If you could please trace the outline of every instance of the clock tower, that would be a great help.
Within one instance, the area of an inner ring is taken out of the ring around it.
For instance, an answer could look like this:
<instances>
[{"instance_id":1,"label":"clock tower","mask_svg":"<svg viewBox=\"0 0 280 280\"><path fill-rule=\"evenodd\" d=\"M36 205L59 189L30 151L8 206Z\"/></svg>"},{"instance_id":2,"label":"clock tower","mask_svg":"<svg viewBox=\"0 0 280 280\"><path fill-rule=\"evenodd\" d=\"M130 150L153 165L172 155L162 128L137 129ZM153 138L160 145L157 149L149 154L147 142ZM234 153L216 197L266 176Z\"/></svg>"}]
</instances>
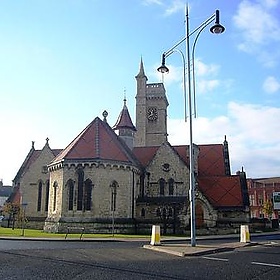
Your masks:
<instances>
[{"instance_id":1,"label":"clock tower","mask_svg":"<svg viewBox=\"0 0 280 280\"><path fill-rule=\"evenodd\" d=\"M155 83L147 84L147 80L144 70L143 62L141 58L140 66L140 70L136 78L137 83L136 106L136 127L137 131L135 135L135 147L158 146L167 141L167 110L168 102L166 97L165 90L163 83Z\"/></svg>"}]
</instances>

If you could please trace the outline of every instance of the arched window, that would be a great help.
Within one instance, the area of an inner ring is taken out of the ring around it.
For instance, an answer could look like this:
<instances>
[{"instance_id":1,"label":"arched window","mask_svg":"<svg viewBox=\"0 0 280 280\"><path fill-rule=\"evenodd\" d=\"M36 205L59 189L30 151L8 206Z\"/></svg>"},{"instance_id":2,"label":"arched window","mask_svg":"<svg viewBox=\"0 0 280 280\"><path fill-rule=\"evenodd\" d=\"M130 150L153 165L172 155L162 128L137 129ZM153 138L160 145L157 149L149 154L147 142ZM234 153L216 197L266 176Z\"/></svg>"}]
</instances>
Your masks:
<instances>
[{"instance_id":1,"label":"arched window","mask_svg":"<svg viewBox=\"0 0 280 280\"><path fill-rule=\"evenodd\" d=\"M169 194L170 196L174 195L174 179L170 178L168 181L169 190Z\"/></svg>"},{"instance_id":2,"label":"arched window","mask_svg":"<svg viewBox=\"0 0 280 280\"><path fill-rule=\"evenodd\" d=\"M58 186L57 182L54 182L53 187L53 211L56 211L57 201L57 192Z\"/></svg>"},{"instance_id":3,"label":"arched window","mask_svg":"<svg viewBox=\"0 0 280 280\"><path fill-rule=\"evenodd\" d=\"M163 208L163 210L162 214L163 218L166 218L167 216L167 212L166 208Z\"/></svg>"},{"instance_id":4,"label":"arched window","mask_svg":"<svg viewBox=\"0 0 280 280\"><path fill-rule=\"evenodd\" d=\"M38 191L37 204L37 211L39 212L41 211L42 199L42 190L43 186L42 185L42 181L39 181L38 187Z\"/></svg>"},{"instance_id":5,"label":"arched window","mask_svg":"<svg viewBox=\"0 0 280 280\"><path fill-rule=\"evenodd\" d=\"M117 191L118 183L115 181L113 181L110 187L111 187L111 211L115 211L116 209L116 201Z\"/></svg>"},{"instance_id":6,"label":"arched window","mask_svg":"<svg viewBox=\"0 0 280 280\"><path fill-rule=\"evenodd\" d=\"M84 209L88 211L91 210L92 200L92 181L89 179L88 178L85 182L84 205Z\"/></svg>"},{"instance_id":7,"label":"arched window","mask_svg":"<svg viewBox=\"0 0 280 280\"><path fill-rule=\"evenodd\" d=\"M168 215L169 217L173 217L173 208L170 207L168 210Z\"/></svg>"},{"instance_id":8,"label":"arched window","mask_svg":"<svg viewBox=\"0 0 280 280\"><path fill-rule=\"evenodd\" d=\"M78 169L77 174L78 172L78 187L77 204L77 210L83 210L83 200L84 192L83 194L84 178L84 173L82 169Z\"/></svg>"},{"instance_id":9,"label":"arched window","mask_svg":"<svg viewBox=\"0 0 280 280\"><path fill-rule=\"evenodd\" d=\"M73 210L74 200L74 184L73 180L69 179L71 180L68 180L67 184L68 192L68 210Z\"/></svg>"},{"instance_id":10,"label":"arched window","mask_svg":"<svg viewBox=\"0 0 280 280\"><path fill-rule=\"evenodd\" d=\"M47 212L48 211L49 201L49 180L47 180L46 183L46 191L45 206L45 211Z\"/></svg>"},{"instance_id":11,"label":"arched window","mask_svg":"<svg viewBox=\"0 0 280 280\"><path fill-rule=\"evenodd\" d=\"M165 181L162 177L159 181L159 194L162 196L164 196L165 190L164 192L165 186Z\"/></svg>"},{"instance_id":12,"label":"arched window","mask_svg":"<svg viewBox=\"0 0 280 280\"><path fill-rule=\"evenodd\" d=\"M141 217L145 217L145 208L142 208L141 211Z\"/></svg>"},{"instance_id":13,"label":"arched window","mask_svg":"<svg viewBox=\"0 0 280 280\"><path fill-rule=\"evenodd\" d=\"M157 208L156 212L156 216L159 217L161 216L161 212L160 208Z\"/></svg>"}]
</instances>

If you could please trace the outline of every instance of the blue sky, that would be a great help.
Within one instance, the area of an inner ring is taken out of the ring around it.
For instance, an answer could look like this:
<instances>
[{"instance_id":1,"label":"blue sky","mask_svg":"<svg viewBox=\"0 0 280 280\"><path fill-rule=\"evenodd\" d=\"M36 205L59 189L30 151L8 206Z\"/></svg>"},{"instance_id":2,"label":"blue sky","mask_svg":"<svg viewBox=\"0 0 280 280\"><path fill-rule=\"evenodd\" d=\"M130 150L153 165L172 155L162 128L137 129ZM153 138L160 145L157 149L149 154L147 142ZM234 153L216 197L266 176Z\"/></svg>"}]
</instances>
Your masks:
<instances>
[{"instance_id":1,"label":"blue sky","mask_svg":"<svg viewBox=\"0 0 280 280\"><path fill-rule=\"evenodd\" d=\"M109 112L108 121L113 126L122 107L125 90L131 117L135 121L135 100L136 88L135 77L139 69L139 63L142 56L148 82L162 82L162 77L156 70L160 64L161 55L185 35L184 16L185 1L174 0L0 0L0 178L6 184L10 184L31 147L31 141L35 141L35 149L42 149L48 136L51 148L65 148L82 129L97 116L101 117L104 109ZM222 143L226 134L229 143L232 173L244 167L248 178L280 176L280 19L280 0L250 0L234 1L214 0L210 1L197 0L189 2L191 31L219 8L221 22L226 28L226 32L220 35L213 35L206 28L200 36L195 51L195 66L198 117L194 121L194 142L198 144ZM168 116L168 130L170 144L188 144L188 124L184 122L182 83L182 64L180 55L175 53L166 60L171 72L163 77L169 101ZM184 52L184 43L179 47Z\"/></svg>"}]
</instances>

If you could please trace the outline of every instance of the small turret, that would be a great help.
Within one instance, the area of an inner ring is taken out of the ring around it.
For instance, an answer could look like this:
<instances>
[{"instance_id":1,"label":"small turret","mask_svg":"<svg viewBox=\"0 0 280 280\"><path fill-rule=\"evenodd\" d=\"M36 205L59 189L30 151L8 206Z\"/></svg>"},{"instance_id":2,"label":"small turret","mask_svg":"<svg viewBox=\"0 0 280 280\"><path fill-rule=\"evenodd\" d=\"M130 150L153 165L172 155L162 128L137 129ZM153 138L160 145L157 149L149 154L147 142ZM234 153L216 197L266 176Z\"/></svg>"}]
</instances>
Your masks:
<instances>
[{"instance_id":1,"label":"small turret","mask_svg":"<svg viewBox=\"0 0 280 280\"><path fill-rule=\"evenodd\" d=\"M225 134L225 139L223 143L223 152L224 156L225 170L225 175L229 175L230 177L231 173L230 164L229 154L228 143L226 139L226 135Z\"/></svg>"},{"instance_id":2,"label":"small turret","mask_svg":"<svg viewBox=\"0 0 280 280\"><path fill-rule=\"evenodd\" d=\"M245 173L244 169L242 165L241 171L237 171L236 174L237 175L239 176L241 187L243 202L244 208L249 207L250 205L249 199L248 184L247 186L246 171Z\"/></svg>"},{"instance_id":3,"label":"small turret","mask_svg":"<svg viewBox=\"0 0 280 280\"><path fill-rule=\"evenodd\" d=\"M134 145L134 134L136 130L136 129L132 122L128 109L126 105L126 98L123 99L124 103L122 111L120 113L116 123L112 128L114 129L112 130L118 131L118 135L122 138L130 149L132 149Z\"/></svg>"}]
</instances>

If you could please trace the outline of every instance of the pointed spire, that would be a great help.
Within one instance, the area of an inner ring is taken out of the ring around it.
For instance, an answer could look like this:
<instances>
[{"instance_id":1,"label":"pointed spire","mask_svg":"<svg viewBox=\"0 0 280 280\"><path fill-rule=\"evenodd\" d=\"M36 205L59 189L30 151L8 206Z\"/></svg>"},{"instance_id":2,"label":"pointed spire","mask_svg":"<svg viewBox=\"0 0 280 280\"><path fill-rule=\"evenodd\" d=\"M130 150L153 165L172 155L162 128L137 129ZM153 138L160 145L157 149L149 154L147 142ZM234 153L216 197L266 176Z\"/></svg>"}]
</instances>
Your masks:
<instances>
[{"instance_id":1,"label":"pointed spire","mask_svg":"<svg viewBox=\"0 0 280 280\"><path fill-rule=\"evenodd\" d=\"M141 56L140 67L140 71L138 72L142 74L140 75L145 75L144 71L143 60Z\"/></svg>"},{"instance_id":2,"label":"pointed spire","mask_svg":"<svg viewBox=\"0 0 280 280\"><path fill-rule=\"evenodd\" d=\"M141 55L140 66L140 67L138 75L137 74L136 78L146 78L144 79L148 80L147 76L145 74L143 62L142 57Z\"/></svg>"}]
</instances>

